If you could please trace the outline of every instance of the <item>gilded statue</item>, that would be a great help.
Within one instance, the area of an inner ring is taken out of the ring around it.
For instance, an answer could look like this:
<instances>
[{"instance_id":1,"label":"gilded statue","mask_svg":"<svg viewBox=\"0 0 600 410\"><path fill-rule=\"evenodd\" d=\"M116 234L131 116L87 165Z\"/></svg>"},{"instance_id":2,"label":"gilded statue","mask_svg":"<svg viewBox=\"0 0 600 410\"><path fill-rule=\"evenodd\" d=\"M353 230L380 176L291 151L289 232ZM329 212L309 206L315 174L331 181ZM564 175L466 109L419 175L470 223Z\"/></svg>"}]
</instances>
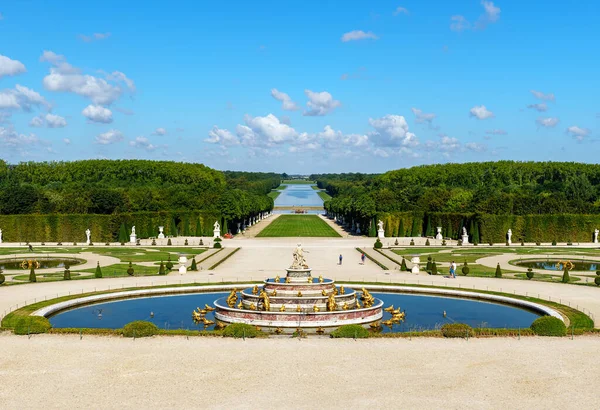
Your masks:
<instances>
[{"instance_id":1,"label":"gilded statue","mask_svg":"<svg viewBox=\"0 0 600 410\"><path fill-rule=\"evenodd\" d=\"M270 302L269 297L266 291L264 289L260 291L259 300L261 300L263 304L264 311L270 311Z\"/></svg>"},{"instance_id":2,"label":"gilded statue","mask_svg":"<svg viewBox=\"0 0 600 410\"><path fill-rule=\"evenodd\" d=\"M204 310L209 311L214 311L215 309L207 304L205 304Z\"/></svg>"},{"instance_id":3,"label":"gilded statue","mask_svg":"<svg viewBox=\"0 0 600 410\"><path fill-rule=\"evenodd\" d=\"M270 296L277 296L277 292L276 289L274 289Z\"/></svg>"},{"instance_id":4,"label":"gilded statue","mask_svg":"<svg viewBox=\"0 0 600 410\"><path fill-rule=\"evenodd\" d=\"M227 297L226 302L230 308L234 308L237 301L237 289L234 288L231 292L229 296Z\"/></svg>"},{"instance_id":5,"label":"gilded statue","mask_svg":"<svg viewBox=\"0 0 600 410\"><path fill-rule=\"evenodd\" d=\"M348 310L349 308L349 306L347 302L345 302L344 301L343 310Z\"/></svg>"},{"instance_id":6,"label":"gilded statue","mask_svg":"<svg viewBox=\"0 0 600 410\"><path fill-rule=\"evenodd\" d=\"M392 305L388 307L383 309L384 311L389 312L391 313L394 309L394 305Z\"/></svg>"},{"instance_id":7,"label":"gilded statue","mask_svg":"<svg viewBox=\"0 0 600 410\"><path fill-rule=\"evenodd\" d=\"M345 290L343 286L340 286L340 288L339 293L343 295L344 293L345 295Z\"/></svg>"},{"instance_id":8,"label":"gilded statue","mask_svg":"<svg viewBox=\"0 0 600 410\"><path fill-rule=\"evenodd\" d=\"M257 295L259 292L258 287L259 286L255 285L252 290L252 294L255 295Z\"/></svg>"},{"instance_id":9,"label":"gilded statue","mask_svg":"<svg viewBox=\"0 0 600 410\"><path fill-rule=\"evenodd\" d=\"M280 277L281 276L277 275L274 280L275 283L279 283L280 281Z\"/></svg>"},{"instance_id":10,"label":"gilded statue","mask_svg":"<svg viewBox=\"0 0 600 410\"><path fill-rule=\"evenodd\" d=\"M318 329L317 327L316 333L319 335L323 335L325 331L323 327L319 327Z\"/></svg>"},{"instance_id":11,"label":"gilded statue","mask_svg":"<svg viewBox=\"0 0 600 410\"><path fill-rule=\"evenodd\" d=\"M286 283L290 283L291 282L290 277L286 277L285 282Z\"/></svg>"},{"instance_id":12,"label":"gilded statue","mask_svg":"<svg viewBox=\"0 0 600 410\"><path fill-rule=\"evenodd\" d=\"M324 281L324 279L322 275L320 275L318 281L319 279L319 283L323 283Z\"/></svg>"},{"instance_id":13,"label":"gilded statue","mask_svg":"<svg viewBox=\"0 0 600 410\"><path fill-rule=\"evenodd\" d=\"M374 298L363 286L362 290L362 294L361 298L363 301L363 306L366 308L371 307L374 303Z\"/></svg>"},{"instance_id":14,"label":"gilded statue","mask_svg":"<svg viewBox=\"0 0 600 410\"><path fill-rule=\"evenodd\" d=\"M279 310L281 312L285 312L286 310L286 308L284 304L282 304Z\"/></svg>"},{"instance_id":15,"label":"gilded statue","mask_svg":"<svg viewBox=\"0 0 600 410\"><path fill-rule=\"evenodd\" d=\"M327 306L327 310L330 311L335 311L337 307L337 306L334 295L332 294L328 297Z\"/></svg>"},{"instance_id":16,"label":"gilded statue","mask_svg":"<svg viewBox=\"0 0 600 410\"><path fill-rule=\"evenodd\" d=\"M308 284L309 283L313 283L313 279L310 275L307 279Z\"/></svg>"},{"instance_id":17,"label":"gilded statue","mask_svg":"<svg viewBox=\"0 0 600 410\"><path fill-rule=\"evenodd\" d=\"M241 300L240 301L237 306L238 309L243 309L243 304Z\"/></svg>"},{"instance_id":18,"label":"gilded statue","mask_svg":"<svg viewBox=\"0 0 600 410\"><path fill-rule=\"evenodd\" d=\"M297 296L298 297L302 297L303 296L301 291L298 291Z\"/></svg>"},{"instance_id":19,"label":"gilded statue","mask_svg":"<svg viewBox=\"0 0 600 410\"><path fill-rule=\"evenodd\" d=\"M252 310L257 310L256 305L253 303L251 303L249 307L251 311Z\"/></svg>"},{"instance_id":20,"label":"gilded statue","mask_svg":"<svg viewBox=\"0 0 600 410\"><path fill-rule=\"evenodd\" d=\"M316 305L313 306L313 311L315 312L319 312L320 310L318 306Z\"/></svg>"},{"instance_id":21,"label":"gilded statue","mask_svg":"<svg viewBox=\"0 0 600 410\"><path fill-rule=\"evenodd\" d=\"M327 296L327 293L325 289L323 289L322 292L322 296Z\"/></svg>"},{"instance_id":22,"label":"gilded statue","mask_svg":"<svg viewBox=\"0 0 600 410\"><path fill-rule=\"evenodd\" d=\"M300 305L297 305L296 310L296 312L301 312L302 310Z\"/></svg>"}]
</instances>

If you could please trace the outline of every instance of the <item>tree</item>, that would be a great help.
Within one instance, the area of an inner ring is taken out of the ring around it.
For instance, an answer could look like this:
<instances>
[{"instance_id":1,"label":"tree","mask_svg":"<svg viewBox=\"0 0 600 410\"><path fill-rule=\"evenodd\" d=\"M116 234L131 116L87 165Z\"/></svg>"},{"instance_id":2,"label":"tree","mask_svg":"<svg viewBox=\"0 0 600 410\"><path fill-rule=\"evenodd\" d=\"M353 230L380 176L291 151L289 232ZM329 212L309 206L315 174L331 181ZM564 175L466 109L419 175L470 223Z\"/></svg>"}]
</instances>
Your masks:
<instances>
[{"instance_id":1,"label":"tree","mask_svg":"<svg viewBox=\"0 0 600 410\"><path fill-rule=\"evenodd\" d=\"M405 258L403 256L401 264L401 270L404 271L408 271L408 268L407 267Z\"/></svg>"},{"instance_id":2,"label":"tree","mask_svg":"<svg viewBox=\"0 0 600 410\"><path fill-rule=\"evenodd\" d=\"M0 285L2 285L5 281L5 276L3 275L3 271L0 267Z\"/></svg>"},{"instance_id":3,"label":"tree","mask_svg":"<svg viewBox=\"0 0 600 410\"><path fill-rule=\"evenodd\" d=\"M475 244L479 244L480 242L479 224L478 221L474 221L473 224L473 243Z\"/></svg>"},{"instance_id":4,"label":"tree","mask_svg":"<svg viewBox=\"0 0 600 410\"><path fill-rule=\"evenodd\" d=\"M71 280L71 276L70 267L68 264L65 264L64 268L65 267L63 276L63 280Z\"/></svg>"},{"instance_id":5,"label":"tree","mask_svg":"<svg viewBox=\"0 0 600 410\"><path fill-rule=\"evenodd\" d=\"M403 237L407 236L406 235L406 231L404 225L404 221L402 217L400 219L398 232L398 236Z\"/></svg>"},{"instance_id":6,"label":"tree","mask_svg":"<svg viewBox=\"0 0 600 410\"><path fill-rule=\"evenodd\" d=\"M178 236L178 230L177 225L174 218L171 218L170 229L170 234L171 236L176 237Z\"/></svg>"},{"instance_id":7,"label":"tree","mask_svg":"<svg viewBox=\"0 0 600 410\"><path fill-rule=\"evenodd\" d=\"M97 262L97 266L95 272L95 278L102 278L102 272L100 267L99 262Z\"/></svg>"},{"instance_id":8,"label":"tree","mask_svg":"<svg viewBox=\"0 0 600 410\"><path fill-rule=\"evenodd\" d=\"M569 271L567 267L565 267L562 278L562 283L568 283L570 282L570 278Z\"/></svg>"},{"instance_id":9,"label":"tree","mask_svg":"<svg viewBox=\"0 0 600 410\"><path fill-rule=\"evenodd\" d=\"M159 275L165 275L166 271L165 273L165 266L162 260L161 261L159 268Z\"/></svg>"},{"instance_id":10,"label":"tree","mask_svg":"<svg viewBox=\"0 0 600 410\"><path fill-rule=\"evenodd\" d=\"M203 236L202 229L201 219L199 216L196 220L196 223L195 236L199 237Z\"/></svg>"},{"instance_id":11,"label":"tree","mask_svg":"<svg viewBox=\"0 0 600 410\"><path fill-rule=\"evenodd\" d=\"M166 266L167 270L172 270L173 266L173 264L171 260L171 256L169 253L168 258L168 259L165 266Z\"/></svg>"},{"instance_id":12,"label":"tree","mask_svg":"<svg viewBox=\"0 0 600 410\"><path fill-rule=\"evenodd\" d=\"M426 222L425 235L426 237L433 236L432 231L431 221L431 217L428 213L425 218L426 218Z\"/></svg>"},{"instance_id":13,"label":"tree","mask_svg":"<svg viewBox=\"0 0 600 410\"><path fill-rule=\"evenodd\" d=\"M37 282L36 274L34 268L33 263L30 269L29 280L29 282L35 283L33 282Z\"/></svg>"},{"instance_id":14,"label":"tree","mask_svg":"<svg viewBox=\"0 0 600 410\"><path fill-rule=\"evenodd\" d=\"M118 240L120 243L124 243L128 242L128 234L127 229L125 225L125 223L121 223L119 230L119 235Z\"/></svg>"},{"instance_id":15,"label":"tree","mask_svg":"<svg viewBox=\"0 0 600 410\"><path fill-rule=\"evenodd\" d=\"M534 277L534 273L532 269L533 268L528 268L526 275L526 277L530 280Z\"/></svg>"},{"instance_id":16,"label":"tree","mask_svg":"<svg viewBox=\"0 0 600 410\"><path fill-rule=\"evenodd\" d=\"M190 269L192 271L198 271L198 270L196 262L195 257L192 260L192 261Z\"/></svg>"},{"instance_id":17,"label":"tree","mask_svg":"<svg viewBox=\"0 0 600 410\"><path fill-rule=\"evenodd\" d=\"M416 217L413 217L412 227L411 231L411 235L412 237L416 237L420 236L420 230L418 225L419 225L418 221Z\"/></svg>"},{"instance_id":18,"label":"tree","mask_svg":"<svg viewBox=\"0 0 600 410\"><path fill-rule=\"evenodd\" d=\"M425 271L427 272L431 272L432 266L432 257L430 256L427 257L427 262Z\"/></svg>"},{"instance_id":19,"label":"tree","mask_svg":"<svg viewBox=\"0 0 600 410\"><path fill-rule=\"evenodd\" d=\"M469 269L466 259L464 263L464 264L461 270L464 276L467 276L469 274L470 270L470 267Z\"/></svg>"},{"instance_id":20,"label":"tree","mask_svg":"<svg viewBox=\"0 0 600 410\"><path fill-rule=\"evenodd\" d=\"M132 265L132 263L130 260L129 265L127 270L127 274L130 276L133 276L134 274L134 269Z\"/></svg>"},{"instance_id":21,"label":"tree","mask_svg":"<svg viewBox=\"0 0 600 410\"><path fill-rule=\"evenodd\" d=\"M495 273L495 277L497 278L501 278L502 276L502 271L499 263L498 262L497 267Z\"/></svg>"},{"instance_id":22,"label":"tree","mask_svg":"<svg viewBox=\"0 0 600 410\"><path fill-rule=\"evenodd\" d=\"M431 274L433 275L437 275L438 273L437 265L435 261L436 260L433 260Z\"/></svg>"}]
</instances>

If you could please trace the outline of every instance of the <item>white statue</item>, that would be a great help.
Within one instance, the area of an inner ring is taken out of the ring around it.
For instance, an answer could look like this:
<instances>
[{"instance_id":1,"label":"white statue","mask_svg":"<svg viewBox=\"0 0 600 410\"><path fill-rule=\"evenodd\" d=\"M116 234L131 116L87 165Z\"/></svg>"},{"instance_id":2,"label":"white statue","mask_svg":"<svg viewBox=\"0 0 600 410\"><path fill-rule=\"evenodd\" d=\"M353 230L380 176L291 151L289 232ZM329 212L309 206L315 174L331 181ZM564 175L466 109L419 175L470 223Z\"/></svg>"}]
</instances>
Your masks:
<instances>
[{"instance_id":1,"label":"white statue","mask_svg":"<svg viewBox=\"0 0 600 410\"><path fill-rule=\"evenodd\" d=\"M220 237L220 225L217 220L216 222L215 220L213 234L213 238L217 238Z\"/></svg>"},{"instance_id":2,"label":"white statue","mask_svg":"<svg viewBox=\"0 0 600 410\"><path fill-rule=\"evenodd\" d=\"M508 229L507 236L507 242L510 246L512 243L512 230L510 229Z\"/></svg>"},{"instance_id":3,"label":"white statue","mask_svg":"<svg viewBox=\"0 0 600 410\"><path fill-rule=\"evenodd\" d=\"M132 226L131 235L136 235L135 226Z\"/></svg>"},{"instance_id":4,"label":"white statue","mask_svg":"<svg viewBox=\"0 0 600 410\"><path fill-rule=\"evenodd\" d=\"M383 221L379 220L378 225L378 232L377 234L379 239L384 239L385 236L384 225Z\"/></svg>"},{"instance_id":5,"label":"white statue","mask_svg":"<svg viewBox=\"0 0 600 410\"><path fill-rule=\"evenodd\" d=\"M291 267L291 269L306 269L309 267L308 266L305 259L303 255L303 250L300 243L294 251L293 254L293 263Z\"/></svg>"},{"instance_id":6,"label":"white statue","mask_svg":"<svg viewBox=\"0 0 600 410\"><path fill-rule=\"evenodd\" d=\"M214 229L216 230L220 230L220 225L217 220L216 222L215 220Z\"/></svg>"},{"instance_id":7,"label":"white statue","mask_svg":"<svg viewBox=\"0 0 600 410\"><path fill-rule=\"evenodd\" d=\"M462 234L463 236L467 236L468 235L467 232L466 227L463 227L462 230L463 233Z\"/></svg>"},{"instance_id":8,"label":"white statue","mask_svg":"<svg viewBox=\"0 0 600 410\"><path fill-rule=\"evenodd\" d=\"M598 238L600 231L597 229L595 229L594 234L594 239L593 243L597 244L598 242ZM1 231L0 229L0 243L2 242Z\"/></svg>"},{"instance_id":9,"label":"white statue","mask_svg":"<svg viewBox=\"0 0 600 410\"><path fill-rule=\"evenodd\" d=\"M86 241L87 245L90 245L91 241L91 232L89 228L88 229L87 228L85 232L86 234L87 239Z\"/></svg>"},{"instance_id":10,"label":"white statue","mask_svg":"<svg viewBox=\"0 0 600 410\"><path fill-rule=\"evenodd\" d=\"M437 232L436 235L435 239L440 240L444 239L443 238L442 231L442 227L436 227Z\"/></svg>"},{"instance_id":11,"label":"white statue","mask_svg":"<svg viewBox=\"0 0 600 410\"><path fill-rule=\"evenodd\" d=\"M130 236L130 243L135 244L137 243L137 239L135 230L135 226L132 226L132 228Z\"/></svg>"},{"instance_id":12,"label":"white statue","mask_svg":"<svg viewBox=\"0 0 600 410\"><path fill-rule=\"evenodd\" d=\"M2 242L2 229L0 229L0 245Z\"/></svg>"},{"instance_id":13,"label":"white statue","mask_svg":"<svg viewBox=\"0 0 600 410\"><path fill-rule=\"evenodd\" d=\"M158 238L160 239L164 239L165 237L163 230L164 232L164 226L160 226L158 227L159 231Z\"/></svg>"},{"instance_id":14,"label":"white statue","mask_svg":"<svg viewBox=\"0 0 600 410\"><path fill-rule=\"evenodd\" d=\"M465 227L463 227L462 233L463 231L462 238L462 243L465 244L469 244L469 237L467 231Z\"/></svg>"},{"instance_id":15,"label":"white statue","mask_svg":"<svg viewBox=\"0 0 600 410\"><path fill-rule=\"evenodd\" d=\"M383 230L384 228L384 222L380 220L379 219L378 226L378 230Z\"/></svg>"}]
</instances>

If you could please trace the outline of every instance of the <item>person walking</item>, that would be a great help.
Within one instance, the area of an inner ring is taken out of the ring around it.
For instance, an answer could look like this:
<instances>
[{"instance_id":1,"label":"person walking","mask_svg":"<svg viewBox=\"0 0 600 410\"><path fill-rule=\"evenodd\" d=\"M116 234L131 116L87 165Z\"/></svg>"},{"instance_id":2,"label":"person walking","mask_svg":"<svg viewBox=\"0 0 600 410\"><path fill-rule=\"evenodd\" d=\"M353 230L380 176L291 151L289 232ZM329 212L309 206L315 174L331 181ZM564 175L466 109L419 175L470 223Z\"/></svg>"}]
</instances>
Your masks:
<instances>
[{"instance_id":1,"label":"person walking","mask_svg":"<svg viewBox=\"0 0 600 410\"><path fill-rule=\"evenodd\" d=\"M457 264L456 265L455 261L452 261L450 269L450 273L452 277L452 278L456 278L456 274Z\"/></svg>"},{"instance_id":2,"label":"person walking","mask_svg":"<svg viewBox=\"0 0 600 410\"><path fill-rule=\"evenodd\" d=\"M339 265L342 265L343 257L341 253L339 256Z\"/></svg>"},{"instance_id":3,"label":"person walking","mask_svg":"<svg viewBox=\"0 0 600 410\"><path fill-rule=\"evenodd\" d=\"M366 256L364 252L361 255L361 264L363 264L364 266Z\"/></svg>"}]
</instances>

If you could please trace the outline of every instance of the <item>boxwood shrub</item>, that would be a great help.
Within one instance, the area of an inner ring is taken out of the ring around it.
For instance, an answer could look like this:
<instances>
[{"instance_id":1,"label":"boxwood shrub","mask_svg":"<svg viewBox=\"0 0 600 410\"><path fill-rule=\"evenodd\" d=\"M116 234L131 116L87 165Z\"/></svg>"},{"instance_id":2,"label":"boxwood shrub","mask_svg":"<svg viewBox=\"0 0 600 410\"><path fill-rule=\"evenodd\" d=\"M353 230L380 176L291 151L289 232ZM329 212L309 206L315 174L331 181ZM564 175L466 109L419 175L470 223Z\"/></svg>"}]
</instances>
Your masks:
<instances>
[{"instance_id":1,"label":"boxwood shrub","mask_svg":"<svg viewBox=\"0 0 600 410\"><path fill-rule=\"evenodd\" d=\"M223 331L223 337L243 338L241 337L250 338L254 338L263 333L254 326L248 324L240 323L235 323L227 326Z\"/></svg>"},{"instance_id":2,"label":"boxwood shrub","mask_svg":"<svg viewBox=\"0 0 600 410\"><path fill-rule=\"evenodd\" d=\"M5 281L5 277L0 270L0 285L2 285Z\"/></svg>"},{"instance_id":3,"label":"boxwood shrub","mask_svg":"<svg viewBox=\"0 0 600 410\"><path fill-rule=\"evenodd\" d=\"M158 329L156 325L150 322L146 321L136 321L126 324L123 328L123 337L135 337L137 338L142 337L147 337L152 336L158 333Z\"/></svg>"},{"instance_id":4,"label":"boxwood shrub","mask_svg":"<svg viewBox=\"0 0 600 410\"><path fill-rule=\"evenodd\" d=\"M472 328L469 325L461 323L449 323L451 324L446 324L442 326L441 330L444 337L449 338L458 338L473 337L474 333Z\"/></svg>"},{"instance_id":5,"label":"boxwood shrub","mask_svg":"<svg viewBox=\"0 0 600 410\"><path fill-rule=\"evenodd\" d=\"M565 325L563 321L555 317L551 316L544 316L537 319L532 323L531 328L536 335L541 336L565 336L567 330Z\"/></svg>"},{"instance_id":6,"label":"boxwood shrub","mask_svg":"<svg viewBox=\"0 0 600 410\"><path fill-rule=\"evenodd\" d=\"M374 244L374 248L376 249L380 249L384 246L383 245L379 238L377 238Z\"/></svg>"},{"instance_id":7,"label":"boxwood shrub","mask_svg":"<svg viewBox=\"0 0 600 410\"><path fill-rule=\"evenodd\" d=\"M39 316L29 316L19 319L16 323L14 329L14 333L18 335L38 334L42 333L46 333L52 327L50 323L47 318Z\"/></svg>"},{"instance_id":8,"label":"boxwood shrub","mask_svg":"<svg viewBox=\"0 0 600 410\"><path fill-rule=\"evenodd\" d=\"M336 329L329 335L333 338L368 338L370 334L368 330L359 325L355 324L351 324L347 325L343 325Z\"/></svg>"}]
</instances>

